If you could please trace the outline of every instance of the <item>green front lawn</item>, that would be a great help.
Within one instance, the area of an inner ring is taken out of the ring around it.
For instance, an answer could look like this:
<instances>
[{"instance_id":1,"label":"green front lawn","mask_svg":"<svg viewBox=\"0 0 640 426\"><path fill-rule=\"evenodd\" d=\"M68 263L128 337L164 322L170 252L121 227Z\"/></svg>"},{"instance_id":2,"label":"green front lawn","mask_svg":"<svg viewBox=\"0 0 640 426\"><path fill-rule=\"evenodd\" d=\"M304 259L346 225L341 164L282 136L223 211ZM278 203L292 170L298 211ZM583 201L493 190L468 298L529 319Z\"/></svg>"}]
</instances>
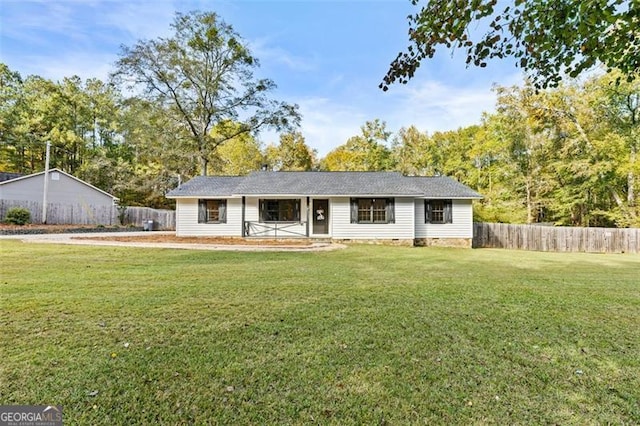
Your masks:
<instances>
[{"instance_id":1,"label":"green front lawn","mask_svg":"<svg viewBox=\"0 0 640 426\"><path fill-rule=\"evenodd\" d=\"M66 424L532 424L640 424L640 256L536 253L508 251L361 246L325 253L244 253L25 244L3 240L0 244L0 404L62 404Z\"/></svg>"}]
</instances>

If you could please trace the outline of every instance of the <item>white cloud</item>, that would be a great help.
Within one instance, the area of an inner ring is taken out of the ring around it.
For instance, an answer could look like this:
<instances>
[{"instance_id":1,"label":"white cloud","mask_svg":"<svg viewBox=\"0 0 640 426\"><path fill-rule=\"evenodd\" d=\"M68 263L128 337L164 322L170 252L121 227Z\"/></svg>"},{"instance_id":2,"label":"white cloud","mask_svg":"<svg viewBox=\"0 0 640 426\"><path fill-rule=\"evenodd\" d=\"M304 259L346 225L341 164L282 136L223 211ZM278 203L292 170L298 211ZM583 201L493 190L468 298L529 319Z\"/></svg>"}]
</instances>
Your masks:
<instances>
[{"instance_id":1,"label":"white cloud","mask_svg":"<svg viewBox=\"0 0 640 426\"><path fill-rule=\"evenodd\" d=\"M492 89L492 84L487 82L473 85L451 85L435 80L413 81L405 86L398 86L390 89L388 102L381 108L380 117L386 120L390 129L396 131L401 127L407 127L413 124L420 129L431 133L436 131L453 130L475 124L480 124L483 112L491 112L495 110L496 96ZM516 73L502 79L502 85L516 84L522 81L522 74Z\"/></svg>"},{"instance_id":2,"label":"white cloud","mask_svg":"<svg viewBox=\"0 0 640 426\"><path fill-rule=\"evenodd\" d=\"M493 111L495 106L495 95L489 87L465 88L448 86L440 82L434 81L428 81L416 87L403 87L395 97L394 107L389 112L388 122L397 126L404 127L412 124L430 132L441 130L448 130L479 123L483 111Z\"/></svg>"},{"instance_id":3,"label":"white cloud","mask_svg":"<svg viewBox=\"0 0 640 426\"><path fill-rule=\"evenodd\" d=\"M368 118L364 110L347 105L336 103L326 98L307 98L299 101L300 109L303 116L302 132L308 145L317 150L320 157L325 155L334 148L345 143L347 139L360 133L360 128Z\"/></svg>"},{"instance_id":4,"label":"white cloud","mask_svg":"<svg viewBox=\"0 0 640 426\"><path fill-rule=\"evenodd\" d=\"M315 97L310 97L291 101L299 105L302 121L300 131L303 135L308 146L318 151L318 157L323 157L334 148L345 143L347 139L360 133L360 128L368 118L362 110L346 105L337 103L327 98ZM264 144L278 143L279 137L275 131L262 131L259 138Z\"/></svg>"},{"instance_id":5,"label":"white cloud","mask_svg":"<svg viewBox=\"0 0 640 426\"><path fill-rule=\"evenodd\" d=\"M113 2L107 3L107 7L104 7L104 16L101 18L107 26L122 31L129 37L132 42L142 39L151 39L162 36L168 36L171 32L170 24L173 20L177 8L171 2L163 1L148 2L146 1L129 1L127 2Z\"/></svg>"},{"instance_id":6,"label":"white cloud","mask_svg":"<svg viewBox=\"0 0 640 426\"><path fill-rule=\"evenodd\" d=\"M62 54L53 56L47 55L30 55L22 56L13 60L11 64L11 68L19 71L23 77L30 75L38 75L55 81L59 81L66 77L70 77L76 75L83 79L96 78L106 81L108 77L109 73L113 71L113 65L117 59L117 55L113 54L98 54L85 51L69 51Z\"/></svg>"},{"instance_id":7,"label":"white cloud","mask_svg":"<svg viewBox=\"0 0 640 426\"><path fill-rule=\"evenodd\" d=\"M249 41L249 45L252 55L257 58L263 63L276 64L280 64L295 72L303 72L315 70L317 67L317 60L313 58L310 59L305 57L295 55L282 48L271 46L269 41L265 38Z\"/></svg>"},{"instance_id":8,"label":"white cloud","mask_svg":"<svg viewBox=\"0 0 640 426\"><path fill-rule=\"evenodd\" d=\"M324 97L309 97L290 100L299 104L302 118L301 130L308 145L317 150L320 157L325 156L329 151L346 142L349 137L360 134L360 128L366 121L378 118L386 122L388 130L396 133L400 128L414 125L421 130L431 133L437 131L454 130L458 128L480 123L483 112L491 112L495 110L496 97L491 84L466 87L447 85L437 80L415 82L406 86L398 86L385 93L369 90L357 96L352 95L341 99ZM518 73L502 80L504 85L516 84L522 80L522 76ZM278 142L276 133L264 133L262 139L267 142Z\"/></svg>"}]
</instances>

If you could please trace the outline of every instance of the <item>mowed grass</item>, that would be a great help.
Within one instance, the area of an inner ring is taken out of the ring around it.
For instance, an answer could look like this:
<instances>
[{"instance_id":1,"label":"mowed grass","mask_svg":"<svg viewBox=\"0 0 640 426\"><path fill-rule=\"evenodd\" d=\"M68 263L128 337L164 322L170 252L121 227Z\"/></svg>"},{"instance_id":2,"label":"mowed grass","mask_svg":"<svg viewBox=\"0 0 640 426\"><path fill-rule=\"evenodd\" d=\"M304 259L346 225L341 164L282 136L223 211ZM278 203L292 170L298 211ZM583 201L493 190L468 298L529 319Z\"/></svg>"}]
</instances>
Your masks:
<instances>
[{"instance_id":1,"label":"mowed grass","mask_svg":"<svg viewBox=\"0 0 640 426\"><path fill-rule=\"evenodd\" d=\"M640 424L640 256L630 255L557 254L507 251L361 246L325 253L244 253L23 244L0 240L0 404L61 404L67 424Z\"/></svg>"}]
</instances>

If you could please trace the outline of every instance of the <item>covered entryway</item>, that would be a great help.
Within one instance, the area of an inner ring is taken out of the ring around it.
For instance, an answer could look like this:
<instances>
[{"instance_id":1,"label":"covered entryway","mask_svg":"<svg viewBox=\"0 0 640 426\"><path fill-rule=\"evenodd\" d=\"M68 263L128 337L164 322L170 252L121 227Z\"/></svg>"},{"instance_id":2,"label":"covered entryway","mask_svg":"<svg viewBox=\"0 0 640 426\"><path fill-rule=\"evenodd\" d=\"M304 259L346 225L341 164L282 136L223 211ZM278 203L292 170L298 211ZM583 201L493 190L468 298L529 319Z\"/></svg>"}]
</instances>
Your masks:
<instances>
[{"instance_id":1,"label":"covered entryway","mask_svg":"<svg viewBox=\"0 0 640 426\"><path fill-rule=\"evenodd\" d=\"M314 199L313 202L312 214L313 216L313 235L329 235L329 199Z\"/></svg>"}]
</instances>

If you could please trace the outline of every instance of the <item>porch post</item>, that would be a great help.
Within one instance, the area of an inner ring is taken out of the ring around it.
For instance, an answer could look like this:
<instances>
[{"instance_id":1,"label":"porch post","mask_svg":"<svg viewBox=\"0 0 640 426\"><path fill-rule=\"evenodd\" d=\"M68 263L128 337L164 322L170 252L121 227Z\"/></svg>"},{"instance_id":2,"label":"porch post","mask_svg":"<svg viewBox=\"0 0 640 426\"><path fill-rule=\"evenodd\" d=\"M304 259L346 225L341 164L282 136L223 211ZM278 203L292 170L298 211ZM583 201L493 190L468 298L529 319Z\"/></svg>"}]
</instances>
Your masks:
<instances>
[{"instance_id":1,"label":"porch post","mask_svg":"<svg viewBox=\"0 0 640 426\"><path fill-rule=\"evenodd\" d=\"M241 234L243 238L246 237L245 230L245 206L246 202L245 200L245 196L242 196L242 205L241 224Z\"/></svg>"},{"instance_id":2,"label":"porch post","mask_svg":"<svg viewBox=\"0 0 640 426\"><path fill-rule=\"evenodd\" d=\"M307 218L306 223L306 236L308 239L310 235L309 232L309 225L310 215L310 198L308 195L306 198L307 209L306 207L306 214Z\"/></svg>"}]
</instances>

